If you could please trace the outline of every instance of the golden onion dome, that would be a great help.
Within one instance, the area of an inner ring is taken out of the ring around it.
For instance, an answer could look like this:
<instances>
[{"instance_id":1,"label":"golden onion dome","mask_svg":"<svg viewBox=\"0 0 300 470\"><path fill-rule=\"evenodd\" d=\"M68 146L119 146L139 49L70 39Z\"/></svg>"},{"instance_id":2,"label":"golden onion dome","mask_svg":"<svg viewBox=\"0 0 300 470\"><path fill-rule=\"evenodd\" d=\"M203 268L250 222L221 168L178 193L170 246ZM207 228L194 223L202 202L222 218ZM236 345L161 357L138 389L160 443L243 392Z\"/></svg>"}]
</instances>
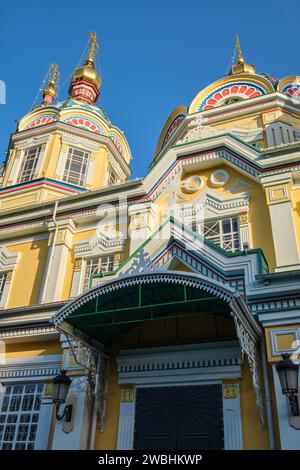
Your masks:
<instances>
[{"instance_id":1,"label":"golden onion dome","mask_svg":"<svg viewBox=\"0 0 300 470\"><path fill-rule=\"evenodd\" d=\"M59 73L57 64L51 64L50 69L50 78L48 84L43 91L43 104L51 104L54 99L55 99L57 95L56 86L56 81Z\"/></svg>"},{"instance_id":2,"label":"golden onion dome","mask_svg":"<svg viewBox=\"0 0 300 470\"><path fill-rule=\"evenodd\" d=\"M57 93L55 88L55 84L54 81L50 80L47 86L43 91L44 96L45 95L49 95L53 97L53 100L56 97Z\"/></svg>"},{"instance_id":3,"label":"golden onion dome","mask_svg":"<svg viewBox=\"0 0 300 470\"><path fill-rule=\"evenodd\" d=\"M102 81L100 75L97 73L93 60L87 59L83 66L75 70L73 74L72 81L75 82L83 80L93 84L97 89L99 89L101 85Z\"/></svg>"}]
</instances>

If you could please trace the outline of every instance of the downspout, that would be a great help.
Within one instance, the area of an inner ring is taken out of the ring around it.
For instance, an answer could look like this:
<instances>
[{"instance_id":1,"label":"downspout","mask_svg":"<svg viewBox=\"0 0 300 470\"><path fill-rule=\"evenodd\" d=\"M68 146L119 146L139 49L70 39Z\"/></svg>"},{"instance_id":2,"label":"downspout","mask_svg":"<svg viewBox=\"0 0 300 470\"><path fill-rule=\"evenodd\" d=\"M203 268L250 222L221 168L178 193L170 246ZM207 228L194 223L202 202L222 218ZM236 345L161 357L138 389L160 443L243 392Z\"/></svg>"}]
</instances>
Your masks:
<instances>
[{"instance_id":1,"label":"downspout","mask_svg":"<svg viewBox=\"0 0 300 470\"><path fill-rule=\"evenodd\" d=\"M269 443L271 451L275 449L274 425L272 412L271 403L270 387L268 371L266 351L266 345L265 340L266 339L262 338L262 362L263 368L264 384L266 404L268 426Z\"/></svg>"},{"instance_id":2,"label":"downspout","mask_svg":"<svg viewBox=\"0 0 300 470\"><path fill-rule=\"evenodd\" d=\"M49 253L48 258L48 260L45 275L43 282L42 291L40 299L40 303L44 303L45 302L45 298L47 285L49 278L50 270L53 258L53 255L55 247L58 231L58 226L56 218L57 210L59 201L56 201L54 205L52 220L55 226L55 228L52 239Z\"/></svg>"}]
</instances>

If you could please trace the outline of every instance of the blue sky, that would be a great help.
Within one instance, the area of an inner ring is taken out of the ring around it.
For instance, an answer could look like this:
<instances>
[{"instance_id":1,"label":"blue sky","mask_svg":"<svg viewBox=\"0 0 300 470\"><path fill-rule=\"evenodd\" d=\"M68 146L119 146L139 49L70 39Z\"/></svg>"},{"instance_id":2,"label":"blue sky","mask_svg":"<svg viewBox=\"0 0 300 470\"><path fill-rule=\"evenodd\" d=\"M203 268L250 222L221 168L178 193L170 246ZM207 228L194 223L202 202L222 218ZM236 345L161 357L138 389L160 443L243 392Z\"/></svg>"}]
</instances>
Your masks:
<instances>
[{"instance_id":1,"label":"blue sky","mask_svg":"<svg viewBox=\"0 0 300 470\"><path fill-rule=\"evenodd\" d=\"M233 53L235 32L239 34L243 51L248 62L256 65L258 72L268 72L278 77L300 73L299 48L299 6L295 4L285 4L276 0L271 2L253 1L249 2L212 0L204 2L199 0L116 0L112 1L94 0L87 2L65 0L48 2L15 0L1 5L3 23L0 30L1 50L0 79L5 81L7 89L7 105L0 105L0 162L4 159L10 134L15 128L15 119L19 119L29 111L50 63L58 62L61 72L61 83L67 82L61 90L60 100L67 97L69 77L79 60L88 38L88 30L96 31L100 44L100 52L97 58L103 81L99 103L106 111L111 121L123 130L129 142L134 159L132 163L133 176L144 176L152 159L159 134L170 112L179 104L189 105L196 94L208 84L225 75Z\"/></svg>"}]
</instances>

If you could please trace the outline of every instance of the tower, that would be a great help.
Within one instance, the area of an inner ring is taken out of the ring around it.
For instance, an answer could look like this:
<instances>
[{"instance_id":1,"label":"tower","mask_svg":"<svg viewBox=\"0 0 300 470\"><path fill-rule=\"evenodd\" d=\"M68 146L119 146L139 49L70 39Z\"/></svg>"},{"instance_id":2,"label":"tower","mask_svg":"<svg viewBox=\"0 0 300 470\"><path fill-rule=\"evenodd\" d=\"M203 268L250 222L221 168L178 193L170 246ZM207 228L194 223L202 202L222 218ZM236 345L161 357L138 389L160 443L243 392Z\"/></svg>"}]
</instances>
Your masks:
<instances>
[{"instance_id":1,"label":"tower","mask_svg":"<svg viewBox=\"0 0 300 470\"><path fill-rule=\"evenodd\" d=\"M99 47L95 33L89 33L89 49L83 64L74 71L69 88L69 97L62 101L55 101L58 95L57 86L59 73L57 64L51 64L48 83L42 92L43 100L41 104L35 107L19 121L17 131L12 135L0 189L0 210L11 209L20 203L20 199L16 196L22 193L22 205L37 204L51 200L80 193L86 190L93 190L124 183L131 174L130 166L131 153L124 133L111 123L102 107L94 104L98 100L101 78L95 66L95 55Z\"/></svg>"}]
</instances>

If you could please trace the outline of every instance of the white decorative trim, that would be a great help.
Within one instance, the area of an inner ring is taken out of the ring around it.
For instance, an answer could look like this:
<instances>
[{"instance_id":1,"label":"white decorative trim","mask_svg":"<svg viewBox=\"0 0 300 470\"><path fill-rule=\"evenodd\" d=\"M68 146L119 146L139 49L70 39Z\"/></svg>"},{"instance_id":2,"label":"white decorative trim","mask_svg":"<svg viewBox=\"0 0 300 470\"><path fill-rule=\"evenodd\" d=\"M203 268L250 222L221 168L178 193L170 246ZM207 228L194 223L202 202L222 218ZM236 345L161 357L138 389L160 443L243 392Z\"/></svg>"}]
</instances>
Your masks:
<instances>
[{"instance_id":1,"label":"white decorative trim","mask_svg":"<svg viewBox=\"0 0 300 470\"><path fill-rule=\"evenodd\" d=\"M11 253L7 248L3 246L4 247L0 247L0 271L3 271L14 270L20 258L20 252Z\"/></svg>"},{"instance_id":2,"label":"white decorative trim","mask_svg":"<svg viewBox=\"0 0 300 470\"><path fill-rule=\"evenodd\" d=\"M151 385L167 385L176 383L193 384L204 380L212 383L227 378L239 378L241 375L241 351L237 342L222 342L209 344L189 345L172 347L150 348L122 350L117 358L118 370L118 379L120 384Z\"/></svg>"},{"instance_id":3,"label":"white decorative trim","mask_svg":"<svg viewBox=\"0 0 300 470\"><path fill-rule=\"evenodd\" d=\"M36 336L54 334L52 333L58 334L57 330L52 326L44 326L46 327L41 327L21 328L12 330L0 331L0 339L4 340L5 339L16 338L29 337Z\"/></svg>"},{"instance_id":4,"label":"white decorative trim","mask_svg":"<svg viewBox=\"0 0 300 470\"><path fill-rule=\"evenodd\" d=\"M295 351L300 347L296 345L298 344L300 345L300 328L293 328L289 329L275 330L270 331L271 350L273 356L281 357L283 353L284 354L292 353ZM294 341L299 343L295 343L295 347L284 350L279 350L277 347L277 337L284 335L294 335Z\"/></svg>"},{"instance_id":5,"label":"white decorative trim","mask_svg":"<svg viewBox=\"0 0 300 470\"><path fill-rule=\"evenodd\" d=\"M191 193L197 192L201 187L203 183L201 177L197 175L192 175L194 176L191 176L184 181L183 180L182 186L185 190L186 192Z\"/></svg>"},{"instance_id":6,"label":"white decorative trim","mask_svg":"<svg viewBox=\"0 0 300 470\"><path fill-rule=\"evenodd\" d=\"M33 146L37 146L48 142L49 138L53 135L54 135L54 132L48 132L48 133L37 135L30 138L25 139L21 140L17 140L15 144L15 148L25 150Z\"/></svg>"},{"instance_id":7,"label":"white decorative trim","mask_svg":"<svg viewBox=\"0 0 300 470\"><path fill-rule=\"evenodd\" d=\"M123 251L125 240L121 235L109 235L98 231L97 233L88 239L79 242L74 245L74 250L75 256L89 257L112 253L116 251Z\"/></svg>"},{"instance_id":8,"label":"white decorative trim","mask_svg":"<svg viewBox=\"0 0 300 470\"><path fill-rule=\"evenodd\" d=\"M5 277L4 287L0 299L0 310L6 307L8 301L14 274L17 266L17 264L20 258L20 252L12 253L5 247L0 247L0 273L7 273Z\"/></svg>"},{"instance_id":9,"label":"white decorative trim","mask_svg":"<svg viewBox=\"0 0 300 470\"><path fill-rule=\"evenodd\" d=\"M229 173L227 171L223 170L217 170L213 172L210 177L210 182L213 186L217 187L221 187L223 186L229 181L230 177Z\"/></svg>"},{"instance_id":10,"label":"white decorative trim","mask_svg":"<svg viewBox=\"0 0 300 470\"><path fill-rule=\"evenodd\" d=\"M6 360L4 365L0 365L0 382L19 381L24 381L24 379L36 380L48 377L53 377L58 374L61 367L61 363L62 355L44 355L46 356L20 357Z\"/></svg>"},{"instance_id":11,"label":"white decorative trim","mask_svg":"<svg viewBox=\"0 0 300 470\"><path fill-rule=\"evenodd\" d=\"M89 150L90 151L97 151L101 148L104 147L103 144L77 135L71 134L65 132L61 132L62 142L64 144L75 146L85 151Z\"/></svg>"}]
</instances>

